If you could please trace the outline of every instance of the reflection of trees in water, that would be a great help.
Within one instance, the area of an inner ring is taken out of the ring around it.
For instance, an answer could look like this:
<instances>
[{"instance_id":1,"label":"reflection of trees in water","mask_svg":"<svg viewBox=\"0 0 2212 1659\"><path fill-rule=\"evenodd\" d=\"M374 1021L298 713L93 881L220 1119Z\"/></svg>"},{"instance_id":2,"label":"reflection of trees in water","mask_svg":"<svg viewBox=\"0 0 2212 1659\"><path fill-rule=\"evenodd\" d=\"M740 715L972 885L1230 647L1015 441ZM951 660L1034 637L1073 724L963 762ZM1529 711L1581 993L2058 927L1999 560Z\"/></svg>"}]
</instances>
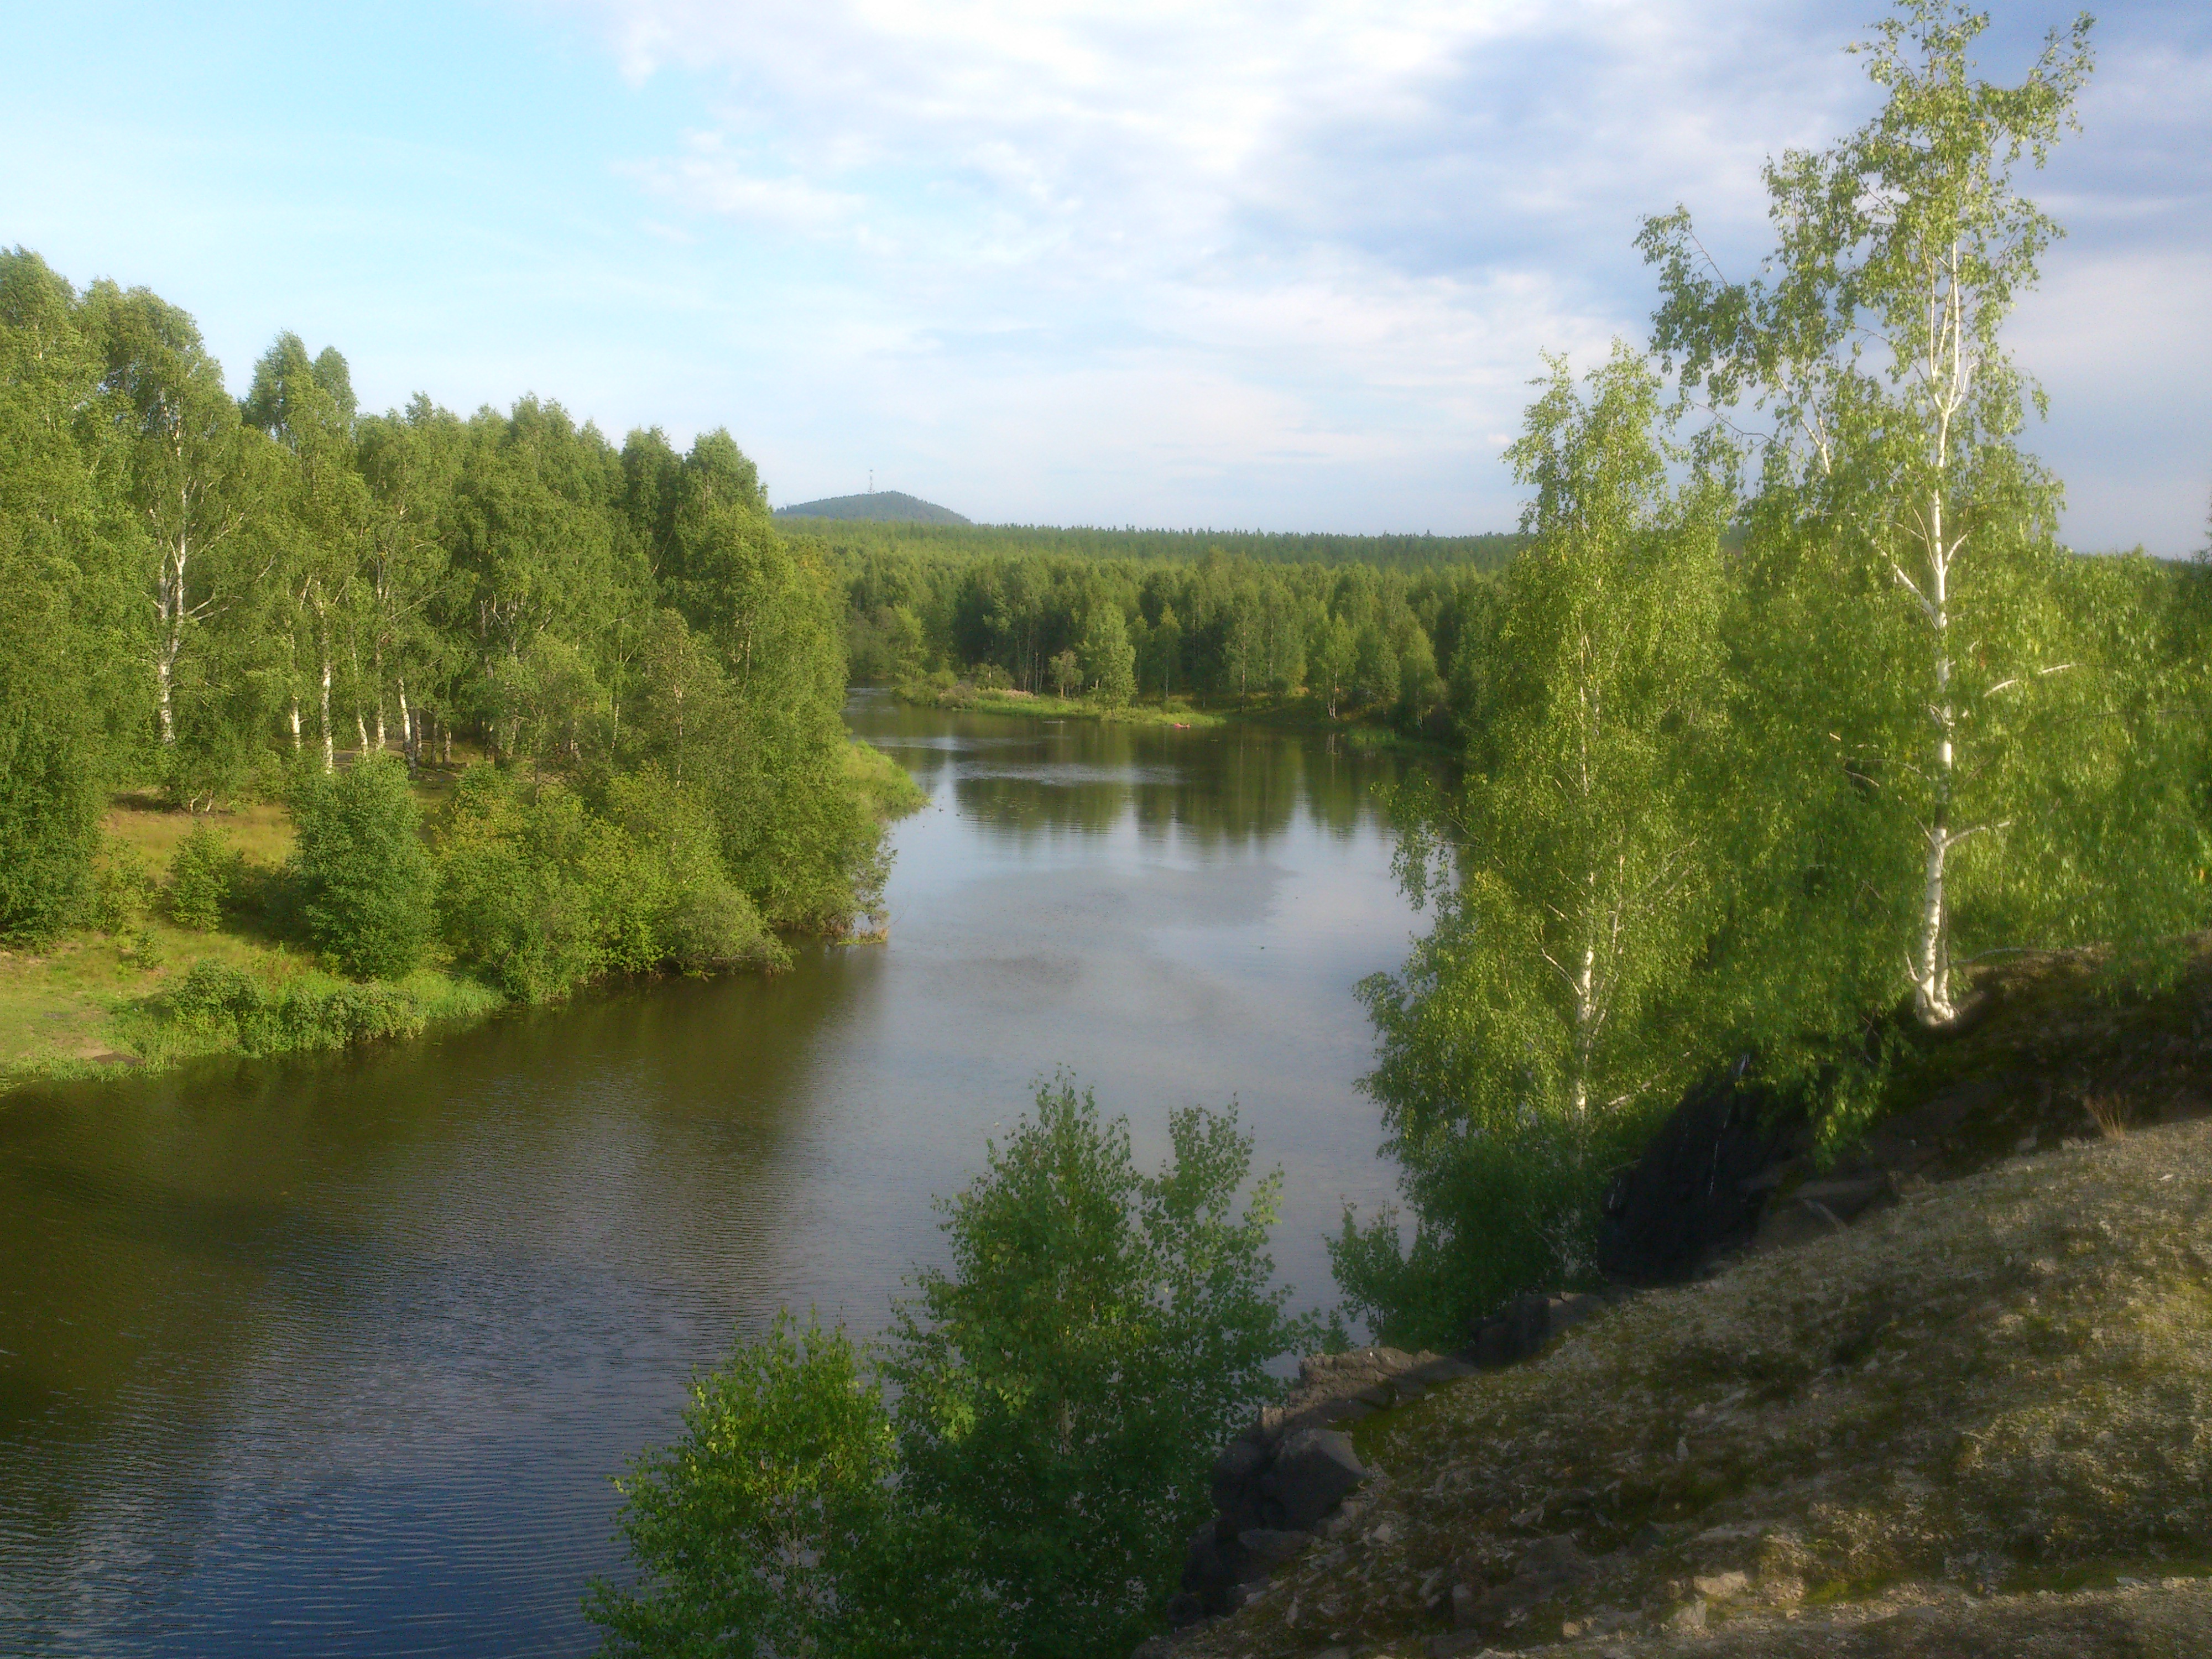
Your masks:
<instances>
[{"instance_id":1,"label":"reflection of trees in water","mask_svg":"<svg viewBox=\"0 0 2212 1659\"><path fill-rule=\"evenodd\" d=\"M1064 726L1035 745L1000 747L962 758L916 747L898 750L902 763L933 756L925 784L951 770L954 795L962 811L987 836L1020 843L1062 835L1104 835L1129 817L1149 842L1176 834L1211 848L1258 844L1280 837L1291 829L1301 811L1323 833L1340 839L1382 823L1381 791L1404 774L1407 763L1398 757L1352 750L1348 745L1237 728L1195 736L1109 726L1073 733Z\"/></svg>"}]
</instances>

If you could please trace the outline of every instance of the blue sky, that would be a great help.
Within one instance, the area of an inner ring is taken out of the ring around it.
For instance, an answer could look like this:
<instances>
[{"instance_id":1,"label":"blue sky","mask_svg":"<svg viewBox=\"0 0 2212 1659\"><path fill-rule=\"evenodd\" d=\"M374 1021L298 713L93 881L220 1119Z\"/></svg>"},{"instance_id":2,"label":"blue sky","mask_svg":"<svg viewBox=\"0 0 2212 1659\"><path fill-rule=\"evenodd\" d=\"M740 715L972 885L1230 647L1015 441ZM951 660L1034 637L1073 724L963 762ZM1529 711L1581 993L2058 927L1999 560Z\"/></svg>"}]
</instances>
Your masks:
<instances>
[{"instance_id":1,"label":"blue sky","mask_svg":"<svg viewBox=\"0 0 2212 1659\"><path fill-rule=\"evenodd\" d=\"M1686 202L1724 266L1748 273L1766 244L1759 165L1787 145L1823 145L1864 117L1875 96L1843 48L1876 8L1821 3L1345 3L1345 0L1225 0L1218 5L858 0L459 0L306 6L92 3L0 11L14 71L0 113L0 241L36 248L67 276L147 284L196 314L236 388L278 329L346 353L365 404L395 405L417 389L462 410L536 391L619 434L655 422L678 437L726 424L761 465L777 502L878 486L908 489L985 520L1448 532L1510 526L1518 498L1499 459L1546 348L1593 360L1613 335L1641 333L1653 294L1631 244L1639 215ZM2034 187L2070 229L2014 322L2013 344L2053 404L2031 441L2068 483L2073 541L2181 553L2203 545L2212 447L2212 7L2136 3L2102 9L2084 125ZM1983 55L1987 73L2016 77L2063 10L2001 3Z\"/></svg>"}]
</instances>

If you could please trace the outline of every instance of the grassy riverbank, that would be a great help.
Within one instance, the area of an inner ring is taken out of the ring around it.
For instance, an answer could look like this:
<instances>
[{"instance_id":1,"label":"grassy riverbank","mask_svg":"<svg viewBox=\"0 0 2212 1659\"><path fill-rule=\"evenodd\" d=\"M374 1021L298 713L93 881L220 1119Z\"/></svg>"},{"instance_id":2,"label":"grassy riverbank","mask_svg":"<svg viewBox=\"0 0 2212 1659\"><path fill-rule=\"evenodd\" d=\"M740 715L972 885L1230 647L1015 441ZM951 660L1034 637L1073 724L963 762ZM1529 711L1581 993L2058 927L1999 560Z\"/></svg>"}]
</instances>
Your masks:
<instances>
[{"instance_id":1,"label":"grassy riverbank","mask_svg":"<svg viewBox=\"0 0 2212 1659\"><path fill-rule=\"evenodd\" d=\"M1278 731L1330 736L1355 746L1438 754L1451 752L1448 745L1399 732L1369 710L1332 718L1322 701L1311 696L1229 697L1200 708L1181 698L1111 703L1091 697L1064 697L1006 689L979 688L966 682L947 684L926 680L904 684L896 689L900 700L918 706L1048 719L1080 719L1110 724L1201 729L1246 724Z\"/></svg>"},{"instance_id":2,"label":"grassy riverbank","mask_svg":"<svg viewBox=\"0 0 2212 1659\"><path fill-rule=\"evenodd\" d=\"M355 981L328 972L289 917L285 870L296 845L291 814L277 802L242 803L228 811L191 815L145 792L114 796L102 823L106 927L79 928L38 951L0 950L0 1088L40 1079L92 1076L224 1053L253 1054L332 1048L483 1019L511 1005L508 995L440 956L399 980ZM220 925L208 931L177 920L161 876L195 825L210 827L237 860ZM878 819L889 822L917 809L927 799L910 776L883 751L855 740L842 759L848 785ZM414 791L427 811L452 793L454 775L426 767Z\"/></svg>"}]
</instances>

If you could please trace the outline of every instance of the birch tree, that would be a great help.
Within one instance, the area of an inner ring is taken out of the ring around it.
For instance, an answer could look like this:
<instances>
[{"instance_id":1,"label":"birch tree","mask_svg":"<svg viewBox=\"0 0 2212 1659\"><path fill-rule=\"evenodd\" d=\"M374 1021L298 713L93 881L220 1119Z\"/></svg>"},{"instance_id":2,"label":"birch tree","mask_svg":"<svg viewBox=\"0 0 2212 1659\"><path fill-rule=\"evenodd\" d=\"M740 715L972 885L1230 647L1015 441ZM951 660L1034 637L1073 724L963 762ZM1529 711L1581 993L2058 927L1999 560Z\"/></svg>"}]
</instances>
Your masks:
<instances>
[{"instance_id":1,"label":"birch tree","mask_svg":"<svg viewBox=\"0 0 2212 1659\"><path fill-rule=\"evenodd\" d=\"M332 703L342 664L347 671L343 684L356 695L356 726L362 750L368 748L365 723L359 714L356 629L366 588L362 578L368 551L369 497L356 465L353 409L343 359L331 350L312 361L297 336L285 332L259 360L243 409L246 420L276 442L290 462L280 493L282 526L276 532L298 626L308 635L313 666L322 768L326 774L335 768L336 733Z\"/></svg>"},{"instance_id":2,"label":"birch tree","mask_svg":"<svg viewBox=\"0 0 2212 1659\"><path fill-rule=\"evenodd\" d=\"M2064 734L2087 671L2057 601L2063 556L2054 540L2060 488L2019 446L2027 412L2044 399L2002 348L2002 325L2060 229L2015 184L2075 123L2075 104L2091 67L2087 17L2052 33L2025 79L2009 87L1978 78L1970 52L1988 20L1948 0L1908 0L1856 50L1887 100L1874 118L1830 150L1788 153L1765 170L1778 246L1758 279L1729 282L1706 257L1685 210L1645 222L1640 244L1662 278L1654 343L1757 456L1760 491L1752 511L1748 641L1762 665L1772 775L1796 799L1795 822L1813 830L1802 860L1874 918L1854 992L1873 992L1901 966L1919 1020L1937 1026L1955 1018L1960 880L1993 931L2064 896L2019 890L2036 841L2064 831L2037 799L2051 792L2038 767L2087 734Z\"/></svg>"},{"instance_id":3,"label":"birch tree","mask_svg":"<svg viewBox=\"0 0 2212 1659\"><path fill-rule=\"evenodd\" d=\"M1430 801L1408 828L1400 867L1416 901L1432 900L1436 922L1402 970L1359 987L1378 1030L1378 1064L1369 1078L1419 1226L1413 1262L1398 1261L1394 1228L1348 1232L1338 1250L1339 1277L1357 1304L1442 1322L1430 1336L1535 1280L1571 1273L1584 1262L1598 1186L1618 1152L1704 1063L1694 976L1716 914L1711 826L1718 811L1710 755L1721 706L1719 528L1724 496L1701 475L1671 484L1658 375L1638 353L1620 345L1581 388L1556 359L1508 459L1533 495L1522 524L1534 539L1504 575L1489 640L1486 713L1462 790ZM1389 1289L1409 1268L1429 1281L1410 1292Z\"/></svg>"},{"instance_id":4,"label":"birch tree","mask_svg":"<svg viewBox=\"0 0 2212 1659\"><path fill-rule=\"evenodd\" d=\"M219 562L248 524L254 490L250 438L191 317L143 289L125 291L106 282L94 284L85 301L88 322L104 351L106 408L127 451L125 489L149 548L150 652L159 738L166 747L177 742L177 686L179 665L198 628L227 608L252 581L230 581Z\"/></svg>"}]
</instances>

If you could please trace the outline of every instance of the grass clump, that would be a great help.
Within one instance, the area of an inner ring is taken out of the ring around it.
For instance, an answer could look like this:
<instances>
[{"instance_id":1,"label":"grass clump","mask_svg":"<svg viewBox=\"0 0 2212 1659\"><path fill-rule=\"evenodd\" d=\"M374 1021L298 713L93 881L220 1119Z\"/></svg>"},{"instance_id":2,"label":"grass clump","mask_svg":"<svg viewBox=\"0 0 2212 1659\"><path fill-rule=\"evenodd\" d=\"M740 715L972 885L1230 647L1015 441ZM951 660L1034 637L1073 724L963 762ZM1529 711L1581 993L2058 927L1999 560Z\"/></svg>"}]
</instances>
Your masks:
<instances>
[{"instance_id":1,"label":"grass clump","mask_svg":"<svg viewBox=\"0 0 2212 1659\"><path fill-rule=\"evenodd\" d=\"M178 1059L197 1054L232 1052L260 1057L290 1051L335 1050L368 1041L417 1036L434 1021L488 1013L502 1000L494 992L439 975L423 974L395 982L358 983L311 970L276 980L229 962L210 957L198 961L176 983L146 1001L137 1012L137 1034L149 1059Z\"/></svg>"}]
</instances>

